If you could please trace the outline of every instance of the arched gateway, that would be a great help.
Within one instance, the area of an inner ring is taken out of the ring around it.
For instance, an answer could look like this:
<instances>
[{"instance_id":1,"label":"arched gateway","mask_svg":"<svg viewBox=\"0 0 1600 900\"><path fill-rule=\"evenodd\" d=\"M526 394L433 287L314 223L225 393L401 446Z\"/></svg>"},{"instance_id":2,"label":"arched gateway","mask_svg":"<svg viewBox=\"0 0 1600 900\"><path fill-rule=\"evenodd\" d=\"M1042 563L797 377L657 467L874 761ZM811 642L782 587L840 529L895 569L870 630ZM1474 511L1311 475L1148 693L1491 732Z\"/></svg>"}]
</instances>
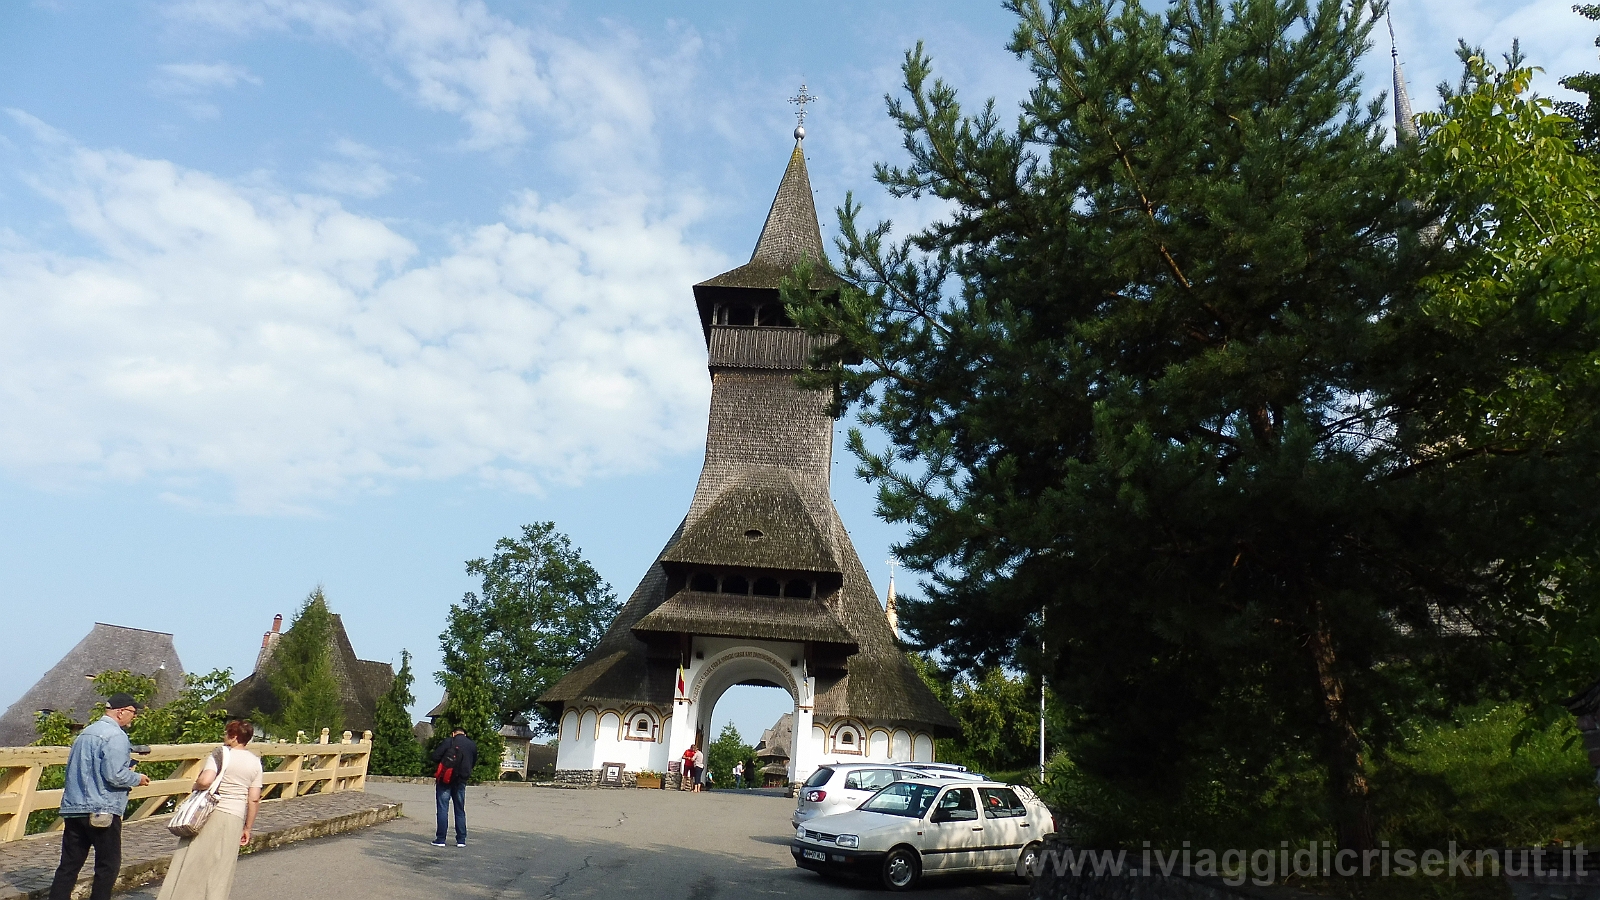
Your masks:
<instances>
[{"instance_id":1,"label":"arched gateway","mask_svg":"<svg viewBox=\"0 0 1600 900\"><path fill-rule=\"evenodd\" d=\"M712 708L725 689L739 683L786 688L794 702L789 781L802 781L821 763L833 760L932 760L933 736L953 732L957 724L918 677L900 649L829 495L833 429L825 393L799 389L794 380L811 353L813 339L787 320L777 284L803 257L822 260L822 243L798 130L797 141L750 263L694 286L713 384L705 463L690 510L596 648L540 700L561 710L557 778L568 783L598 783L607 769L621 768L623 781L639 769L663 772L691 743L708 741ZM811 287L825 290L838 282L820 271Z\"/></svg>"}]
</instances>

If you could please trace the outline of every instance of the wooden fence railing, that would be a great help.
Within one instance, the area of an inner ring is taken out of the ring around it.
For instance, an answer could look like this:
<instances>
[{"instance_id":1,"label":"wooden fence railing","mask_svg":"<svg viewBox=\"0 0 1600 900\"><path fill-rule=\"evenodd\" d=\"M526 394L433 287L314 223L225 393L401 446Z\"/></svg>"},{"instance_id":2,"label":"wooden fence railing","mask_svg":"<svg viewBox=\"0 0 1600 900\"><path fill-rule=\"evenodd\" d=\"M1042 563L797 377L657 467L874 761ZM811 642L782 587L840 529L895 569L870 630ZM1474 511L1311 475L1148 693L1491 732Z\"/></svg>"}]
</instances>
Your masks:
<instances>
[{"instance_id":1,"label":"wooden fence railing","mask_svg":"<svg viewBox=\"0 0 1600 900\"><path fill-rule=\"evenodd\" d=\"M353 741L351 732L344 732L340 743L329 743L328 729L323 729L318 743L252 742L247 748L261 758L270 770L264 773L263 799L284 799L311 794L364 789L372 747L371 732L364 732L360 741ZM66 764L70 747L0 748L0 843L24 838L30 813L60 808L63 790L38 790L41 776L47 767ZM130 811L126 820L135 821L171 811L171 800L188 794L207 757L219 744L172 744L152 746L150 754L134 756L137 763L179 762L170 776L130 791ZM132 801L143 801L134 808Z\"/></svg>"}]
</instances>

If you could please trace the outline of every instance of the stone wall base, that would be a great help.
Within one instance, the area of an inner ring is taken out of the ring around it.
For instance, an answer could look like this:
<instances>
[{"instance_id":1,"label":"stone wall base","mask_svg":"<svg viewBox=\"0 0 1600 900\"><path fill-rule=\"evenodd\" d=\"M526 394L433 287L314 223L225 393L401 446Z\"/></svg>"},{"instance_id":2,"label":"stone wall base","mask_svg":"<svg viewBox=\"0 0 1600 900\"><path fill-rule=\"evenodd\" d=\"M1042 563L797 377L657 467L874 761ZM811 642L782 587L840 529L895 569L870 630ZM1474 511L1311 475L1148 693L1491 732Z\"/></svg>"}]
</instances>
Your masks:
<instances>
[{"instance_id":1,"label":"stone wall base","mask_svg":"<svg viewBox=\"0 0 1600 900\"><path fill-rule=\"evenodd\" d=\"M606 784L602 782L602 769L569 770L555 770L553 781L556 786L577 788L612 787L633 788L637 786L637 772L624 770L619 783Z\"/></svg>"}]
</instances>

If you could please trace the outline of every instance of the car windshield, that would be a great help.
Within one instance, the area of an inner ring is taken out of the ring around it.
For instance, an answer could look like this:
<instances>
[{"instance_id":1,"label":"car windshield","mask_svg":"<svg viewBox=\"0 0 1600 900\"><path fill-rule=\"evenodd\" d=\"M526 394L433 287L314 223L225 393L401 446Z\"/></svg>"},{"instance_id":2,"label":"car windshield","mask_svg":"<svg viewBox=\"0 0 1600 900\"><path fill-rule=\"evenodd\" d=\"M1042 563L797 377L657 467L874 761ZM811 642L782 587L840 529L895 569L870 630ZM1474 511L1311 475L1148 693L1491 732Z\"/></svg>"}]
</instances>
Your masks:
<instances>
[{"instance_id":1,"label":"car windshield","mask_svg":"<svg viewBox=\"0 0 1600 900\"><path fill-rule=\"evenodd\" d=\"M806 782L804 786L809 788L821 786L827 784L833 775L833 769L826 767L819 767Z\"/></svg>"},{"instance_id":2,"label":"car windshield","mask_svg":"<svg viewBox=\"0 0 1600 900\"><path fill-rule=\"evenodd\" d=\"M860 810L916 818L922 817L939 791L938 785L909 781L901 781L884 788L860 806Z\"/></svg>"}]
</instances>

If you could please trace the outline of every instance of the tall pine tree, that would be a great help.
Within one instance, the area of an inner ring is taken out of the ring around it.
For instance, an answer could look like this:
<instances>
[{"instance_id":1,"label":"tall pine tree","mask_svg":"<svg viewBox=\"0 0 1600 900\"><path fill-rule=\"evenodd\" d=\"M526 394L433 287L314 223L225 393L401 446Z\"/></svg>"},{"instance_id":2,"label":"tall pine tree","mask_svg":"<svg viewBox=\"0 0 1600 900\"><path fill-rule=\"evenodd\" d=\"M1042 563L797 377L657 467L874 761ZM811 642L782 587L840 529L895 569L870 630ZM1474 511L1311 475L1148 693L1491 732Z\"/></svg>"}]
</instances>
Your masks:
<instances>
[{"instance_id":1,"label":"tall pine tree","mask_svg":"<svg viewBox=\"0 0 1600 900\"><path fill-rule=\"evenodd\" d=\"M903 600L901 620L916 639L963 669L1005 664L1045 673L1068 721L1070 761L1116 814L1069 816L1085 840L1271 846L1288 834L1369 849L1378 839L1369 769L1412 719L1487 695L1517 676L1553 585L1566 587L1575 553L1596 546L1595 392L1580 377L1587 318L1551 328L1534 307L1513 303L1488 320L1442 321L1426 280L1464 265L1472 250L1416 238L1448 186L1415 179L1420 148L1387 141L1383 104L1364 101L1358 71L1380 5L1366 0L1177 0L1159 7L1130 0L1010 0L1019 21L1011 47L1035 78L1013 131L990 104L968 114L919 47L905 58L905 97L890 102L909 160L876 173L892 197L938 197L940 218L896 243L887 225L861 227L853 199L842 209L840 272L850 285L834 300L786 286L791 315L809 328L843 336L808 381L828 386L889 439L878 453L856 432L848 439L888 518L911 526L898 556L926 576L924 598ZM1540 378L1564 406L1521 408L1510 392L1521 376ZM1496 419L1495 391L1518 415Z\"/></svg>"},{"instance_id":2,"label":"tall pine tree","mask_svg":"<svg viewBox=\"0 0 1600 900\"><path fill-rule=\"evenodd\" d=\"M372 755L368 768L376 775L414 776L423 773L421 747L413 732L409 708L415 701L411 689L414 679L410 664L411 656L408 651L402 650L402 664L388 690L379 698L375 712Z\"/></svg>"},{"instance_id":3,"label":"tall pine tree","mask_svg":"<svg viewBox=\"0 0 1600 900\"><path fill-rule=\"evenodd\" d=\"M277 715L264 715L258 710L255 715L277 736L291 738L299 731L304 731L314 741L324 727L335 737L343 731L343 710L338 683L332 670L333 620L322 589L319 585L308 596L273 651L267 675L268 683L280 705Z\"/></svg>"}]
</instances>

